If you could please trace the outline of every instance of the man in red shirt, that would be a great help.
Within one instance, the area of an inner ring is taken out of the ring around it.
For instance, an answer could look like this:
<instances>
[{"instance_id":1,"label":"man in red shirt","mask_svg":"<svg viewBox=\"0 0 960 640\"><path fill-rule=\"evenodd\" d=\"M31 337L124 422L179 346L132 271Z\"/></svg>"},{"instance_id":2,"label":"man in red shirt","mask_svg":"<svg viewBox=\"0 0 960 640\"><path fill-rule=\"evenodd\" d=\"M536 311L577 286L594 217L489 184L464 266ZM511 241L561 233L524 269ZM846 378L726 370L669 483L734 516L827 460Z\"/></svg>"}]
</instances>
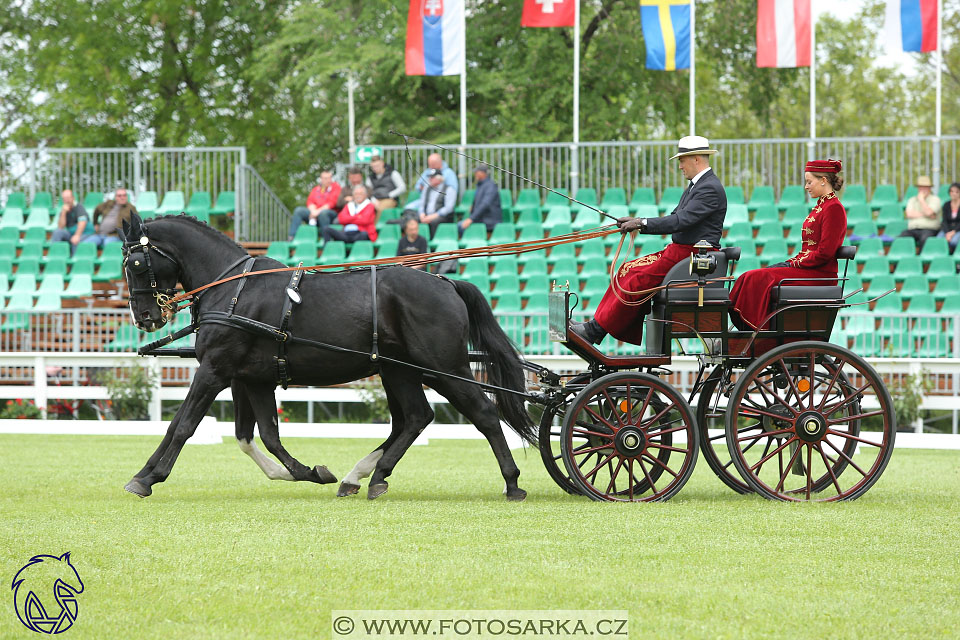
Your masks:
<instances>
[{"instance_id":1,"label":"man in red shirt","mask_svg":"<svg viewBox=\"0 0 960 640\"><path fill-rule=\"evenodd\" d=\"M341 186L333 180L333 173L327 170L320 173L319 184L312 189L306 201L306 206L296 207L293 212L290 228L288 234L288 240L293 240L297 229L303 222L313 226L319 226L318 233L321 237L324 229L332 223L337 217L336 205L341 191Z\"/></svg>"}]
</instances>

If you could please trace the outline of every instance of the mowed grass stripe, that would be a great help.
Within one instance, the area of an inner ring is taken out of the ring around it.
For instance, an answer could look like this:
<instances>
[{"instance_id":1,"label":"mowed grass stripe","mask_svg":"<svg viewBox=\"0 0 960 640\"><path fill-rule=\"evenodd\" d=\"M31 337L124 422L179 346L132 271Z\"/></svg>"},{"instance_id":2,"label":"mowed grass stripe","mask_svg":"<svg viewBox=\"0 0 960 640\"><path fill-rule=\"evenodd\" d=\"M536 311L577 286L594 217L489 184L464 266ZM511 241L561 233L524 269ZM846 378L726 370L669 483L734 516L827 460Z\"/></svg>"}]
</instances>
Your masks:
<instances>
[{"instance_id":1,"label":"mowed grass stripe","mask_svg":"<svg viewBox=\"0 0 960 640\"><path fill-rule=\"evenodd\" d=\"M235 445L186 446L169 480L154 487L154 495L141 501L121 489L158 444L158 438L1 435L0 512L3 575L8 579L34 554L69 552L86 586L72 638L233 638L328 637L332 609L571 609L628 609L632 637L679 638L807 638L956 637L960 628L960 452L899 450L879 483L856 503L793 506L729 492L702 463L683 491L669 503L648 505L601 504L563 494L546 475L536 452L516 453L527 502L507 504L495 459L484 441L436 441L427 447L412 447L390 478L390 492L373 503L361 495L337 500L335 486L269 481ZM377 441L288 439L287 448L307 465L326 464L341 478ZM19 637L24 633L9 599L0 609L0 637Z\"/></svg>"}]
</instances>

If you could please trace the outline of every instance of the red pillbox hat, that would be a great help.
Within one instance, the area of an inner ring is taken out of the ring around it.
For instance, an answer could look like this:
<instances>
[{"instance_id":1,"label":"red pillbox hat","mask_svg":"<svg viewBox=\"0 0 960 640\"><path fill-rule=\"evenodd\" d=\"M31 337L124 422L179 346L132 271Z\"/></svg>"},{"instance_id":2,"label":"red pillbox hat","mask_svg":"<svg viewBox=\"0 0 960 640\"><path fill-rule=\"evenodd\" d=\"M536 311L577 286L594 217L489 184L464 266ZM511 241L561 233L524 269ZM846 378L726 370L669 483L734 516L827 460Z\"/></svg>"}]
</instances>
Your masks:
<instances>
[{"instance_id":1,"label":"red pillbox hat","mask_svg":"<svg viewBox=\"0 0 960 640\"><path fill-rule=\"evenodd\" d=\"M807 162L805 168L805 172L816 173L839 173L842 169L841 161L830 159L825 160L815 160Z\"/></svg>"}]
</instances>

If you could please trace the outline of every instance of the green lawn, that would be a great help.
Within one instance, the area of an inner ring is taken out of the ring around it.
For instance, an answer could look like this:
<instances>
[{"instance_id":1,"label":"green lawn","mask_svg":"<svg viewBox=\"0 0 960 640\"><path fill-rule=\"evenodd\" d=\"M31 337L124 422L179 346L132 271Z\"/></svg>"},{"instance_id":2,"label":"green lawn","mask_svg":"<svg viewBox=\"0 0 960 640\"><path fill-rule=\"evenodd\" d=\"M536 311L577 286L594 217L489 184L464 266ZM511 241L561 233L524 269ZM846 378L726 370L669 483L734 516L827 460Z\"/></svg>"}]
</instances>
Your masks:
<instances>
[{"instance_id":1,"label":"green lawn","mask_svg":"<svg viewBox=\"0 0 960 640\"><path fill-rule=\"evenodd\" d=\"M141 500L123 491L122 486L143 464L160 438L1 435L0 518L2 581L6 585L31 555L69 552L85 584L77 622L62 638L327 638L333 609L628 609L632 638L928 638L960 635L960 452L898 450L879 483L858 502L826 505L781 504L729 492L702 463L680 495L666 504L602 504L564 495L545 474L536 451L518 455L522 485L530 494L526 503L506 503L495 459L483 441L443 441L410 450L390 480L390 492L373 503L360 496L335 499L336 485L270 482L234 444L186 447L169 481L154 487L154 496ZM327 464L341 478L376 442L289 439L287 448L306 464ZM9 591L0 608L0 637L34 637L16 620Z\"/></svg>"}]
</instances>

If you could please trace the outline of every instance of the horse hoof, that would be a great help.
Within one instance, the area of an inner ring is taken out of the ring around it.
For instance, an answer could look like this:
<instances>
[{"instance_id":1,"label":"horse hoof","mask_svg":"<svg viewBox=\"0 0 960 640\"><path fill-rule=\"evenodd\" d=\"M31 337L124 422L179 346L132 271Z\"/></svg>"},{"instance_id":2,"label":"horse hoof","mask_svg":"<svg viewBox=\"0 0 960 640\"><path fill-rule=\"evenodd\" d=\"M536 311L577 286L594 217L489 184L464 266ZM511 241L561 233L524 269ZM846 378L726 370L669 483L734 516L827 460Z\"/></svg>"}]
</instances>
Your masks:
<instances>
[{"instance_id":1,"label":"horse hoof","mask_svg":"<svg viewBox=\"0 0 960 640\"><path fill-rule=\"evenodd\" d=\"M526 491L519 488L506 493L508 501L524 501L527 495Z\"/></svg>"},{"instance_id":2,"label":"horse hoof","mask_svg":"<svg viewBox=\"0 0 960 640\"><path fill-rule=\"evenodd\" d=\"M318 465L313 468L312 472L318 483L323 484L335 483L337 479L328 469L326 466Z\"/></svg>"},{"instance_id":3,"label":"horse hoof","mask_svg":"<svg viewBox=\"0 0 960 640\"><path fill-rule=\"evenodd\" d=\"M339 488L337 493L337 497L344 497L356 494L359 492L360 486L356 484L346 483L348 482L342 482Z\"/></svg>"},{"instance_id":4,"label":"horse hoof","mask_svg":"<svg viewBox=\"0 0 960 640\"><path fill-rule=\"evenodd\" d=\"M377 498L387 492L388 488L388 483L381 483L377 484L368 486L368 491L367 496L369 500L373 500Z\"/></svg>"},{"instance_id":5,"label":"horse hoof","mask_svg":"<svg viewBox=\"0 0 960 640\"><path fill-rule=\"evenodd\" d=\"M140 482L137 478L133 478L125 485L124 489L129 492L141 498L144 498L152 494L152 489Z\"/></svg>"}]
</instances>

